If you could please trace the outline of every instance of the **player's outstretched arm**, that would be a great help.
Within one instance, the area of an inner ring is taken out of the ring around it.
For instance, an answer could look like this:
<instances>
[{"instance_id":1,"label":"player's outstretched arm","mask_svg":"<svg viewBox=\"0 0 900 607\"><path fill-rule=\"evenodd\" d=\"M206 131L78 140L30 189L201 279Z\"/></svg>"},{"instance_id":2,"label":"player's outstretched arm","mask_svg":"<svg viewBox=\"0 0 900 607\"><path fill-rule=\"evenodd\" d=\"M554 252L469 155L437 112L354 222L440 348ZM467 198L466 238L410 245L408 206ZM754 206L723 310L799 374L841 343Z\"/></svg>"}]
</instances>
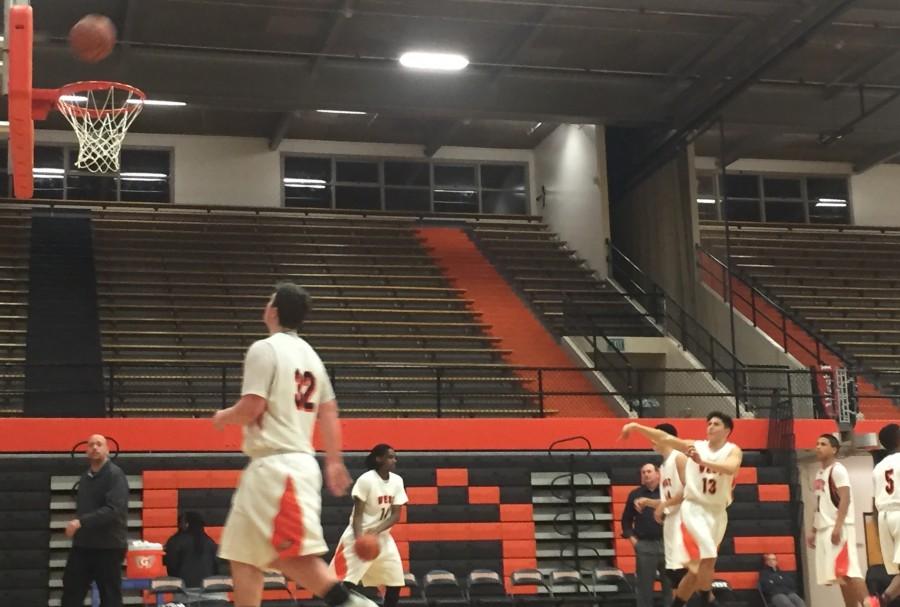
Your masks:
<instances>
[{"instance_id":1,"label":"player's outstretched arm","mask_svg":"<svg viewBox=\"0 0 900 607\"><path fill-rule=\"evenodd\" d=\"M331 493L336 496L344 495L352 482L343 462L341 429L338 414L338 408L337 401L333 399L319 405L318 414L318 421L326 456L325 463L325 479L326 485Z\"/></svg>"},{"instance_id":2,"label":"player's outstretched arm","mask_svg":"<svg viewBox=\"0 0 900 607\"><path fill-rule=\"evenodd\" d=\"M667 446L686 453L693 445L693 442L684 440L674 437L663 431L640 424L636 422L631 422L624 425L621 432L620 438L625 439L629 437L632 432L636 432L656 445Z\"/></svg>"}]
</instances>

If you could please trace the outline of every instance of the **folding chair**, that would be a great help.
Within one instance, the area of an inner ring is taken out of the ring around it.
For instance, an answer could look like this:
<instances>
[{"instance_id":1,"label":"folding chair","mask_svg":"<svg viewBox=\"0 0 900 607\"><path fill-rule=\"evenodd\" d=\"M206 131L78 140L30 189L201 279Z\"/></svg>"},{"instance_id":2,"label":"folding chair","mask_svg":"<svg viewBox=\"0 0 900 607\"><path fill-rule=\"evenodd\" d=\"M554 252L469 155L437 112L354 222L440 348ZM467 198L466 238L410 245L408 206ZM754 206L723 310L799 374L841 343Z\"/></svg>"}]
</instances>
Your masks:
<instances>
[{"instance_id":1,"label":"folding chair","mask_svg":"<svg viewBox=\"0 0 900 607\"><path fill-rule=\"evenodd\" d=\"M604 596L606 601L613 601L616 603L620 603L632 605L636 599L633 587L624 572L619 569L612 567L598 567L593 570L592 574L594 585L594 592L599 597ZM616 589L610 592L599 590L605 586L614 586Z\"/></svg>"},{"instance_id":2,"label":"folding chair","mask_svg":"<svg viewBox=\"0 0 900 607\"><path fill-rule=\"evenodd\" d=\"M428 604L423 596L416 576L410 572L406 572L404 575L405 587L410 591L410 596L400 598L399 603L404 607L424 607Z\"/></svg>"},{"instance_id":3,"label":"folding chair","mask_svg":"<svg viewBox=\"0 0 900 607\"><path fill-rule=\"evenodd\" d=\"M555 598L559 599L560 604L565 605L592 605L596 602L596 598L592 590L585 582L580 571L568 568L566 569L559 569L551 571L549 576L550 586Z\"/></svg>"},{"instance_id":4,"label":"folding chair","mask_svg":"<svg viewBox=\"0 0 900 607\"><path fill-rule=\"evenodd\" d=\"M514 604L520 607L525 607L531 604L538 603L542 605L558 603L553 596L553 592L547 584L542 572L537 569L521 569L513 571L510 575L510 581L513 587L535 586L545 591L544 593L530 594L515 594L513 597Z\"/></svg>"},{"instance_id":5,"label":"folding chair","mask_svg":"<svg viewBox=\"0 0 900 607\"><path fill-rule=\"evenodd\" d=\"M512 600L507 593L502 578L497 572L487 569L477 569L470 572L467 578L466 589L469 601L472 606L512 606Z\"/></svg>"},{"instance_id":6,"label":"folding chair","mask_svg":"<svg viewBox=\"0 0 900 607\"><path fill-rule=\"evenodd\" d=\"M457 578L452 572L444 570L432 570L423 577L423 595L429 606L452 607L467 607L468 603Z\"/></svg>"},{"instance_id":7,"label":"folding chair","mask_svg":"<svg viewBox=\"0 0 900 607\"><path fill-rule=\"evenodd\" d=\"M284 575L276 572L265 572L264 577L263 586L264 590L282 590L287 593L293 605L297 604L296 599Z\"/></svg>"},{"instance_id":8,"label":"folding chair","mask_svg":"<svg viewBox=\"0 0 900 607\"><path fill-rule=\"evenodd\" d=\"M157 597L157 602L159 602L158 594L172 594L174 598L180 596L186 599L187 595L184 582L181 578L170 576L154 578L150 581L150 585L148 592Z\"/></svg>"},{"instance_id":9,"label":"folding chair","mask_svg":"<svg viewBox=\"0 0 900 607\"><path fill-rule=\"evenodd\" d=\"M201 604L205 607L209 605L228 605L227 593L234 591L232 578L229 576L220 575L218 576L211 576L203 579L201 592L202 602ZM216 596L209 596L214 594L222 594L227 596L222 597Z\"/></svg>"}]
</instances>

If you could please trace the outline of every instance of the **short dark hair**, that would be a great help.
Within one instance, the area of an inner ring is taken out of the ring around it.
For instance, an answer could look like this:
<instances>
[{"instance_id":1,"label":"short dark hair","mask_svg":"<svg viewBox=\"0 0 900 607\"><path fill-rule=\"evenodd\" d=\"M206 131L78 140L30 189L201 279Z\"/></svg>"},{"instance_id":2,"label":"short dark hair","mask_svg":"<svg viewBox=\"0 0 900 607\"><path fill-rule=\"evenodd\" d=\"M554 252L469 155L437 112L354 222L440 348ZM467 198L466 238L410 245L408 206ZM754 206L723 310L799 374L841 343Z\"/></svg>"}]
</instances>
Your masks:
<instances>
[{"instance_id":1,"label":"short dark hair","mask_svg":"<svg viewBox=\"0 0 900 607\"><path fill-rule=\"evenodd\" d=\"M734 425L733 418L730 416L720 411L711 411L706 417L707 422L714 418L718 418L729 431L733 431Z\"/></svg>"},{"instance_id":2,"label":"short dark hair","mask_svg":"<svg viewBox=\"0 0 900 607\"><path fill-rule=\"evenodd\" d=\"M674 437L678 437L677 429L672 424L668 423L661 423L657 425L656 424L655 429L660 430Z\"/></svg>"},{"instance_id":3,"label":"short dark hair","mask_svg":"<svg viewBox=\"0 0 900 607\"><path fill-rule=\"evenodd\" d=\"M900 445L900 427L895 422L884 426L878 433L879 441L884 448L890 452L896 451Z\"/></svg>"},{"instance_id":4,"label":"short dark hair","mask_svg":"<svg viewBox=\"0 0 900 607\"><path fill-rule=\"evenodd\" d=\"M278 312L279 323L283 328L299 330L311 306L311 299L306 290L292 282L285 281L276 283L272 305Z\"/></svg>"},{"instance_id":5,"label":"short dark hair","mask_svg":"<svg viewBox=\"0 0 900 607\"><path fill-rule=\"evenodd\" d=\"M838 439L832 434L828 433L825 433L819 436L819 438L823 438L827 440L830 444L836 451L840 451L840 443Z\"/></svg>"},{"instance_id":6,"label":"short dark hair","mask_svg":"<svg viewBox=\"0 0 900 607\"><path fill-rule=\"evenodd\" d=\"M386 456L391 449L393 448L388 444L381 443L374 446L366 457L365 462L366 468L369 470L373 470L377 468L378 464L377 459Z\"/></svg>"}]
</instances>

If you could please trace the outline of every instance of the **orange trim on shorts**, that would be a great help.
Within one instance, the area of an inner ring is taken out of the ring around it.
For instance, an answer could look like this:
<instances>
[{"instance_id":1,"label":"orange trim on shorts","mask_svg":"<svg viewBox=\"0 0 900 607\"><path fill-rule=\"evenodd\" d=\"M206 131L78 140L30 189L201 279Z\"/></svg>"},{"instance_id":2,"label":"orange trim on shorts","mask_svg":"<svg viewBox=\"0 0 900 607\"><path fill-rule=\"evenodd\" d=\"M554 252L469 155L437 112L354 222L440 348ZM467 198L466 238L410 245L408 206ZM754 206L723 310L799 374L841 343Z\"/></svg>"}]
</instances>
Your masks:
<instances>
[{"instance_id":1,"label":"orange trim on shorts","mask_svg":"<svg viewBox=\"0 0 900 607\"><path fill-rule=\"evenodd\" d=\"M685 524L682 522L680 526L684 545L687 553L691 561L700 560L700 551L696 542L688 530Z\"/></svg>"},{"instance_id":2,"label":"orange trim on shorts","mask_svg":"<svg viewBox=\"0 0 900 607\"><path fill-rule=\"evenodd\" d=\"M271 542L280 558L289 558L301 555L304 533L301 508L296 496L293 479L287 476L285 488L280 501L279 511L276 515L274 521Z\"/></svg>"},{"instance_id":3,"label":"orange trim on shorts","mask_svg":"<svg viewBox=\"0 0 900 607\"><path fill-rule=\"evenodd\" d=\"M834 566L835 572L835 577L839 579L847 576L849 569L849 552L847 542L844 542L843 546L835 558Z\"/></svg>"},{"instance_id":4,"label":"orange trim on shorts","mask_svg":"<svg viewBox=\"0 0 900 607\"><path fill-rule=\"evenodd\" d=\"M348 568L346 558L344 551L344 546L341 542L338 547L334 557L334 562L335 573L339 580L343 580L346 576Z\"/></svg>"}]
</instances>

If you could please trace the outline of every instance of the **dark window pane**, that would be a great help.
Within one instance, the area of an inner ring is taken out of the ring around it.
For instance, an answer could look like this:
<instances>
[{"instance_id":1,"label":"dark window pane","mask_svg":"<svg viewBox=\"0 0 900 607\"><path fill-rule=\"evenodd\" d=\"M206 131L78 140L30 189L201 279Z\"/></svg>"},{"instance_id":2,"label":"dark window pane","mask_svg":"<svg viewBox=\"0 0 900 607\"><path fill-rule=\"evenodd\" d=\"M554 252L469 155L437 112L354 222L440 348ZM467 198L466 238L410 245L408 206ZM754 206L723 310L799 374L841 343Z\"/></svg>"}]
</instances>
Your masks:
<instances>
[{"instance_id":1,"label":"dark window pane","mask_svg":"<svg viewBox=\"0 0 900 607\"><path fill-rule=\"evenodd\" d=\"M434 165L434 180L436 188L440 186L454 188L470 188L476 185L475 166L466 166Z\"/></svg>"},{"instance_id":2,"label":"dark window pane","mask_svg":"<svg viewBox=\"0 0 900 607\"><path fill-rule=\"evenodd\" d=\"M776 198L802 200L802 189L800 179L764 178L764 189L766 198ZM768 217L767 213L767 220L771 221Z\"/></svg>"},{"instance_id":3,"label":"dark window pane","mask_svg":"<svg viewBox=\"0 0 900 607\"><path fill-rule=\"evenodd\" d=\"M811 223L829 223L850 224L849 207L845 204L834 202L825 202L811 201L809 204L809 219Z\"/></svg>"},{"instance_id":4,"label":"dark window pane","mask_svg":"<svg viewBox=\"0 0 900 607\"><path fill-rule=\"evenodd\" d=\"M724 211L729 221L760 221L760 205L758 201L750 201L727 199L724 204Z\"/></svg>"},{"instance_id":5,"label":"dark window pane","mask_svg":"<svg viewBox=\"0 0 900 607\"><path fill-rule=\"evenodd\" d=\"M848 202L848 195L847 180L842 178L808 178L807 183L808 197L811 202L819 202L824 200L824 202Z\"/></svg>"},{"instance_id":6,"label":"dark window pane","mask_svg":"<svg viewBox=\"0 0 900 607\"><path fill-rule=\"evenodd\" d=\"M169 183L167 178L149 177L142 176L134 177L128 177L124 176L120 178L120 200L134 202L154 202L167 203L171 201ZM153 175L153 172L138 172L144 175ZM131 172L123 172L123 175L134 174Z\"/></svg>"},{"instance_id":7,"label":"dark window pane","mask_svg":"<svg viewBox=\"0 0 900 607\"><path fill-rule=\"evenodd\" d=\"M420 162L390 161L384 162L385 184L390 185L429 186L430 184L428 163Z\"/></svg>"},{"instance_id":8,"label":"dark window pane","mask_svg":"<svg viewBox=\"0 0 900 607\"><path fill-rule=\"evenodd\" d=\"M722 195L731 198L759 198L759 190L758 177L753 175L726 175L724 186L722 190Z\"/></svg>"},{"instance_id":9,"label":"dark window pane","mask_svg":"<svg viewBox=\"0 0 900 607\"><path fill-rule=\"evenodd\" d=\"M804 206L802 202L788 202L767 200L765 204L766 218L766 222L796 222L801 223L805 222L804 210Z\"/></svg>"},{"instance_id":10,"label":"dark window pane","mask_svg":"<svg viewBox=\"0 0 900 607\"><path fill-rule=\"evenodd\" d=\"M377 163L373 162L340 161L336 162L337 182L362 183L379 183L378 168Z\"/></svg>"},{"instance_id":11,"label":"dark window pane","mask_svg":"<svg viewBox=\"0 0 900 607\"><path fill-rule=\"evenodd\" d=\"M335 191L335 196L336 208L341 209L350 209L377 210L381 209L380 188L353 186L336 186Z\"/></svg>"},{"instance_id":12,"label":"dark window pane","mask_svg":"<svg viewBox=\"0 0 900 607\"><path fill-rule=\"evenodd\" d=\"M387 210L420 211L426 212L430 211L430 191L426 189L398 188L385 188L385 207Z\"/></svg>"},{"instance_id":13,"label":"dark window pane","mask_svg":"<svg viewBox=\"0 0 900 607\"><path fill-rule=\"evenodd\" d=\"M5 197L11 196L10 185L12 180L9 174L7 173L5 168L0 171L0 196Z\"/></svg>"},{"instance_id":14,"label":"dark window pane","mask_svg":"<svg viewBox=\"0 0 900 607\"><path fill-rule=\"evenodd\" d=\"M117 200L117 187L116 178L109 176L85 175L70 174L67 179L66 187L67 189L67 199L72 200L109 201L113 201Z\"/></svg>"},{"instance_id":15,"label":"dark window pane","mask_svg":"<svg viewBox=\"0 0 900 607\"><path fill-rule=\"evenodd\" d=\"M304 180L307 184L311 183L317 185L322 184L331 183L332 179L331 168L331 159L325 158L296 157L295 156L285 157L284 176L286 183L289 179L298 184L300 180Z\"/></svg>"},{"instance_id":16,"label":"dark window pane","mask_svg":"<svg viewBox=\"0 0 900 607\"><path fill-rule=\"evenodd\" d=\"M33 178L34 190L34 198L43 199L64 199L64 175L60 174L56 175L49 175L42 177L37 174Z\"/></svg>"},{"instance_id":17,"label":"dark window pane","mask_svg":"<svg viewBox=\"0 0 900 607\"><path fill-rule=\"evenodd\" d=\"M702 220L718 220L718 212L717 205L714 198L710 195L706 195L710 197L698 196L698 217Z\"/></svg>"},{"instance_id":18,"label":"dark window pane","mask_svg":"<svg viewBox=\"0 0 900 607\"><path fill-rule=\"evenodd\" d=\"M311 185L297 185L285 183L284 191L285 207L294 207L331 208L331 187L317 184Z\"/></svg>"},{"instance_id":19,"label":"dark window pane","mask_svg":"<svg viewBox=\"0 0 900 607\"><path fill-rule=\"evenodd\" d=\"M715 176L710 174L697 174L697 191L698 197L704 197L715 198Z\"/></svg>"},{"instance_id":20,"label":"dark window pane","mask_svg":"<svg viewBox=\"0 0 900 607\"><path fill-rule=\"evenodd\" d=\"M456 191L436 188L434 191L434 210L438 212L473 213L478 213L478 194L473 190L460 190Z\"/></svg>"},{"instance_id":21,"label":"dark window pane","mask_svg":"<svg viewBox=\"0 0 900 607\"><path fill-rule=\"evenodd\" d=\"M64 168L63 159L63 148L54 146L36 146L34 153L34 166L37 171L43 168L58 169Z\"/></svg>"},{"instance_id":22,"label":"dark window pane","mask_svg":"<svg viewBox=\"0 0 900 607\"><path fill-rule=\"evenodd\" d=\"M0 167L5 171L9 165L9 154L7 146L3 145L4 146L0 146Z\"/></svg>"},{"instance_id":23,"label":"dark window pane","mask_svg":"<svg viewBox=\"0 0 900 607\"><path fill-rule=\"evenodd\" d=\"M482 188L525 191L525 167L521 165L481 165L481 182Z\"/></svg>"},{"instance_id":24,"label":"dark window pane","mask_svg":"<svg viewBox=\"0 0 900 607\"><path fill-rule=\"evenodd\" d=\"M170 171L170 150L124 149L121 154L120 169L120 173L149 173L155 175L164 175L168 176Z\"/></svg>"},{"instance_id":25,"label":"dark window pane","mask_svg":"<svg viewBox=\"0 0 900 607\"><path fill-rule=\"evenodd\" d=\"M524 191L483 191L483 212L491 214L523 214L527 213L527 207L525 193Z\"/></svg>"}]
</instances>

